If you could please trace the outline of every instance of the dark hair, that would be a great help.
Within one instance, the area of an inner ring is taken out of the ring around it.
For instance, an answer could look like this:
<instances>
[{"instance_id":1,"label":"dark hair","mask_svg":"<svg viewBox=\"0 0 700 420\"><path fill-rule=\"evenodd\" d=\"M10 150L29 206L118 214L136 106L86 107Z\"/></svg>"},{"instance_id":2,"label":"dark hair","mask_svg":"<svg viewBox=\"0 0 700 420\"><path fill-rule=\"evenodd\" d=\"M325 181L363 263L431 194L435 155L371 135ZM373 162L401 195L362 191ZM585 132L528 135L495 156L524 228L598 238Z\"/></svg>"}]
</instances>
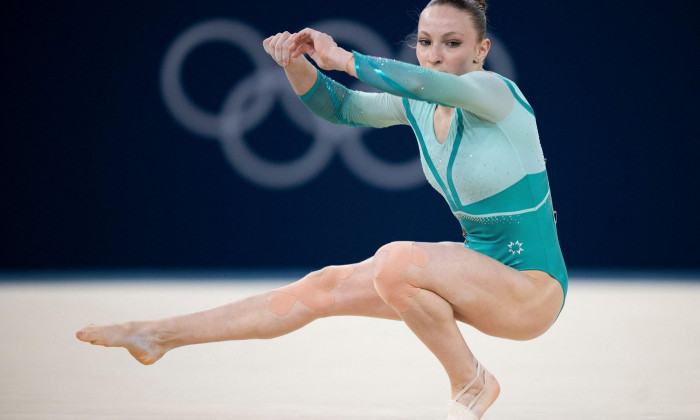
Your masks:
<instances>
[{"instance_id":1,"label":"dark hair","mask_svg":"<svg viewBox=\"0 0 700 420\"><path fill-rule=\"evenodd\" d=\"M431 0L424 9L424 10L431 6L442 5L448 5L454 7L455 9L463 11L471 16L477 35L479 41L483 40L486 36L487 22L486 14L487 6L486 0Z\"/></svg>"}]
</instances>

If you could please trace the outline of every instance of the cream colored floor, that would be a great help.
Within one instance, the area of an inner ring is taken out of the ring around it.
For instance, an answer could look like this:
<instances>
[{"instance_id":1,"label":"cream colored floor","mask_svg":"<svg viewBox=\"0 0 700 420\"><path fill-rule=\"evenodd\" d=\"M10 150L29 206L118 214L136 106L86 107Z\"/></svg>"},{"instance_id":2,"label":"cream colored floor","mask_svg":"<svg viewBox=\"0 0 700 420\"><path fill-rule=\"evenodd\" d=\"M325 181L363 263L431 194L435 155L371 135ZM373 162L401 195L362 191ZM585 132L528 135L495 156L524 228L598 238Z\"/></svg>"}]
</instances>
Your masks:
<instances>
[{"instance_id":1,"label":"cream colored floor","mask_svg":"<svg viewBox=\"0 0 700 420\"><path fill-rule=\"evenodd\" d=\"M438 363L401 322L356 318L335 318L318 321L295 333L275 340L217 343L177 349L147 368L135 362L124 349L107 349L79 342L73 333L83 325L160 317L207 308L277 286L278 282L210 281L206 279L171 282L128 281L108 282L0 283L0 419L444 419L449 387ZM607 282L573 278L567 304L557 324L545 335L531 342L516 342L488 337L466 326L462 330L477 356L498 378L502 387L501 397L485 416L485 420L508 419L666 419L683 420L700 419L700 282Z\"/></svg>"}]
</instances>

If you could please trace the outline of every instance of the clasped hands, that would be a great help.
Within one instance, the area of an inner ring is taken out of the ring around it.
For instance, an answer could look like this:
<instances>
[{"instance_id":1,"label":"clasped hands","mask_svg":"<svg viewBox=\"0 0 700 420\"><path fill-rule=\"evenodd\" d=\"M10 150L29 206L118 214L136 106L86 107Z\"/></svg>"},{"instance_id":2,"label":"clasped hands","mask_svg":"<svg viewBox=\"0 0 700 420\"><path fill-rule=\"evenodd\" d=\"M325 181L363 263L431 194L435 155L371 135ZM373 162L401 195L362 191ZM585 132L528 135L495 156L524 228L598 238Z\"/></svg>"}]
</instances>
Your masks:
<instances>
[{"instance_id":1,"label":"clasped hands","mask_svg":"<svg viewBox=\"0 0 700 420\"><path fill-rule=\"evenodd\" d=\"M279 65L285 68L304 60L303 55L308 55L322 70L329 70L348 71L347 65L352 58L352 53L338 46L330 35L309 28L296 33L283 32L267 38L263 42L264 49Z\"/></svg>"}]
</instances>

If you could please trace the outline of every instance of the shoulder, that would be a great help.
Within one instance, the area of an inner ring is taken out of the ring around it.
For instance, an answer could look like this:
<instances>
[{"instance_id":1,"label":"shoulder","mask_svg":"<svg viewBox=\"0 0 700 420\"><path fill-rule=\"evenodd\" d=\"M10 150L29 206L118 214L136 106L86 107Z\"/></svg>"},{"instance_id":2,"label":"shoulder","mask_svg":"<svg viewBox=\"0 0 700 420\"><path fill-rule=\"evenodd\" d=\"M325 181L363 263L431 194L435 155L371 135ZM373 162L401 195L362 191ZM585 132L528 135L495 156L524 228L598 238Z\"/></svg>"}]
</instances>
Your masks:
<instances>
[{"instance_id":1,"label":"shoulder","mask_svg":"<svg viewBox=\"0 0 700 420\"><path fill-rule=\"evenodd\" d=\"M473 72L462 75L472 77L475 83L479 83L482 90L488 91L491 95L495 94L508 101L514 101L518 103L530 113L534 116L534 112L530 104L521 90L515 82L508 78L497 73L488 71L481 71L477 72Z\"/></svg>"},{"instance_id":2,"label":"shoulder","mask_svg":"<svg viewBox=\"0 0 700 420\"><path fill-rule=\"evenodd\" d=\"M496 73L492 73L504 82L507 87L510 93L517 102L521 105L530 113L534 115L534 112L529 102L521 90L515 82L507 78Z\"/></svg>"},{"instance_id":3,"label":"shoulder","mask_svg":"<svg viewBox=\"0 0 700 420\"><path fill-rule=\"evenodd\" d=\"M522 96L522 92L518 86L514 81L499 74L492 72L488 72L491 74L495 77L502 81L509 89L514 95L518 94Z\"/></svg>"},{"instance_id":4,"label":"shoulder","mask_svg":"<svg viewBox=\"0 0 700 420\"><path fill-rule=\"evenodd\" d=\"M478 87L484 89L488 89L505 91L509 90L509 85L515 85L514 83L505 77L497 73L489 71L473 71L459 76L460 79L467 83L473 84Z\"/></svg>"}]
</instances>

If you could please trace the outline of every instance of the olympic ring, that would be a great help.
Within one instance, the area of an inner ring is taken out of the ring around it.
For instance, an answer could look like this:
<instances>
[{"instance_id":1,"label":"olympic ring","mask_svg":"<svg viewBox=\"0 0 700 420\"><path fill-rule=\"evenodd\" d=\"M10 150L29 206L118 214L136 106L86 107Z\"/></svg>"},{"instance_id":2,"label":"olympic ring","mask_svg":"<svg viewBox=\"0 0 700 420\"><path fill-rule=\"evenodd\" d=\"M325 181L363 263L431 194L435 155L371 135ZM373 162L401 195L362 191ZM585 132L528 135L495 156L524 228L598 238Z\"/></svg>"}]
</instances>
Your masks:
<instances>
[{"instance_id":1,"label":"olympic ring","mask_svg":"<svg viewBox=\"0 0 700 420\"><path fill-rule=\"evenodd\" d=\"M177 122L193 133L205 138L218 140L232 168L252 183L266 188L279 189L301 186L313 179L331 162L336 148L348 168L361 180L378 188L405 190L421 185L425 182L418 157L405 162L396 163L383 161L366 148L361 137L371 129L364 127L339 127L314 116L301 102L290 87L284 73L267 55L262 48L263 36L251 26L239 21L217 19L202 22L191 27L176 38L165 54L161 70L160 86L166 107ZM187 56L201 45L212 41L223 41L240 48L248 55L256 69L253 73L241 79L229 92L218 115L205 110L189 99L182 84L182 69ZM270 162L251 151L245 141L245 134L264 122L278 98L287 117L302 131L313 136L312 144L304 154L288 162ZM337 40L377 56L392 57L391 52L383 38L367 27L357 22L345 20L326 20L309 26L330 34ZM501 41L490 34L492 41L491 66L506 77L514 79L514 65ZM415 63L415 51L405 46L399 53L399 59ZM357 90L361 82L357 81L349 88Z\"/></svg>"}]
</instances>

